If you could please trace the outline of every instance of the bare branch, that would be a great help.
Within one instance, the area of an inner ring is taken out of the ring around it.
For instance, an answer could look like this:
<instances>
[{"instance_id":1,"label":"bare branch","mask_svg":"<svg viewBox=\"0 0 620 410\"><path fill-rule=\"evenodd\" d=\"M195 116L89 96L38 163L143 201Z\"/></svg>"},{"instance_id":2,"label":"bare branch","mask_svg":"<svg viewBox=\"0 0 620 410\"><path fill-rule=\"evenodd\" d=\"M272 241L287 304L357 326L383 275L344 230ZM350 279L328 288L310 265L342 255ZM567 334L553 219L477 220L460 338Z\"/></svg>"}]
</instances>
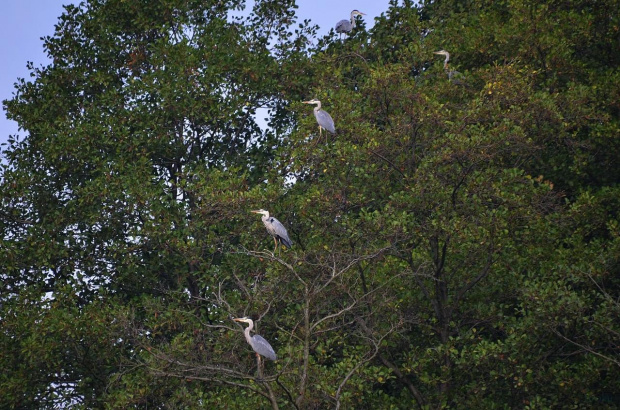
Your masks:
<instances>
[{"instance_id":1,"label":"bare branch","mask_svg":"<svg viewBox=\"0 0 620 410\"><path fill-rule=\"evenodd\" d=\"M367 353L364 358L357 363L347 374L344 378L339 385L334 398L336 402L335 408L339 409L341 405L340 398L343 389L355 372L361 367L375 358L379 352L382 341L389 335L394 332L395 328L393 325L391 328L376 341L370 337L366 338L373 346L373 350Z\"/></svg>"},{"instance_id":2,"label":"bare branch","mask_svg":"<svg viewBox=\"0 0 620 410\"><path fill-rule=\"evenodd\" d=\"M553 329L553 332L560 337L566 341L572 344L581 348L586 351L613 363L617 366L620 367L620 361L614 359L610 357L604 355L596 351L588 346L575 342L575 341L568 338L563 335L558 331L555 329Z\"/></svg>"}]
</instances>

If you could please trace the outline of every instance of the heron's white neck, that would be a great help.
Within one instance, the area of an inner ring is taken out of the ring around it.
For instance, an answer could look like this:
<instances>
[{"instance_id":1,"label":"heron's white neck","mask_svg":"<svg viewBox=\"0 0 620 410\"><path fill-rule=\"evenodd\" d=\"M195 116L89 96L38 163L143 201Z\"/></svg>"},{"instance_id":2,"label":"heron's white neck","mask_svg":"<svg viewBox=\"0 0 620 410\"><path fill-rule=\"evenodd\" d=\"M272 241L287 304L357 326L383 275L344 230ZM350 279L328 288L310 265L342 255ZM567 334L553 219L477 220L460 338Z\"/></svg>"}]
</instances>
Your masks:
<instances>
[{"instance_id":1,"label":"heron's white neck","mask_svg":"<svg viewBox=\"0 0 620 410\"><path fill-rule=\"evenodd\" d=\"M356 23L355 16L354 12L351 12L350 19L351 24L354 29L356 27Z\"/></svg>"},{"instance_id":2,"label":"heron's white neck","mask_svg":"<svg viewBox=\"0 0 620 410\"><path fill-rule=\"evenodd\" d=\"M319 101L317 101L313 104L316 104L316 107L314 109L315 112L319 111L321 108L321 102Z\"/></svg>"},{"instance_id":3,"label":"heron's white neck","mask_svg":"<svg viewBox=\"0 0 620 410\"><path fill-rule=\"evenodd\" d=\"M269 219L270 214L268 213L270 212L266 211L263 214L263 215L261 219L264 221L268 219Z\"/></svg>"},{"instance_id":4,"label":"heron's white neck","mask_svg":"<svg viewBox=\"0 0 620 410\"><path fill-rule=\"evenodd\" d=\"M448 62L450 58L450 54L446 52L445 54L444 69L447 69L448 67Z\"/></svg>"},{"instance_id":5,"label":"heron's white neck","mask_svg":"<svg viewBox=\"0 0 620 410\"><path fill-rule=\"evenodd\" d=\"M253 328L254 325L253 322L249 322L249 326L244 330L244 334L247 341L251 344L251 335L250 333Z\"/></svg>"}]
</instances>

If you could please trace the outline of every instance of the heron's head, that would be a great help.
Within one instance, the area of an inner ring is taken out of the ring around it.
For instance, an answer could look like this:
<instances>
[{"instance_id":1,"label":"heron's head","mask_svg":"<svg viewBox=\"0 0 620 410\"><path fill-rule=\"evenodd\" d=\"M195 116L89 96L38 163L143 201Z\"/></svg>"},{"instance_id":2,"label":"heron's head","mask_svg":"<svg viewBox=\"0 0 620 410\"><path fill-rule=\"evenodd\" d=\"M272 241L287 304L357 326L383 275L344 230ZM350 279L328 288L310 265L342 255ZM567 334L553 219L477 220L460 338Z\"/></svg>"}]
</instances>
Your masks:
<instances>
[{"instance_id":1,"label":"heron's head","mask_svg":"<svg viewBox=\"0 0 620 410\"><path fill-rule=\"evenodd\" d=\"M316 99L311 99L313 100L304 101L301 103L308 104L320 104L320 101Z\"/></svg>"},{"instance_id":2,"label":"heron's head","mask_svg":"<svg viewBox=\"0 0 620 410\"><path fill-rule=\"evenodd\" d=\"M359 15L359 16L366 15L366 14L361 12L358 10L354 10L351 12L351 16L353 17Z\"/></svg>"},{"instance_id":3,"label":"heron's head","mask_svg":"<svg viewBox=\"0 0 620 410\"><path fill-rule=\"evenodd\" d=\"M250 319L246 317L241 317L243 318L233 318L234 321L239 322L247 323L249 324L254 322Z\"/></svg>"},{"instance_id":4,"label":"heron's head","mask_svg":"<svg viewBox=\"0 0 620 410\"><path fill-rule=\"evenodd\" d=\"M439 51L433 52L433 54L446 56L447 57L451 56L450 55L447 51L443 50L441 50Z\"/></svg>"},{"instance_id":5,"label":"heron's head","mask_svg":"<svg viewBox=\"0 0 620 410\"><path fill-rule=\"evenodd\" d=\"M251 212L253 213L265 215L265 216L269 216L269 212L263 209L258 209L260 210L252 210Z\"/></svg>"}]
</instances>

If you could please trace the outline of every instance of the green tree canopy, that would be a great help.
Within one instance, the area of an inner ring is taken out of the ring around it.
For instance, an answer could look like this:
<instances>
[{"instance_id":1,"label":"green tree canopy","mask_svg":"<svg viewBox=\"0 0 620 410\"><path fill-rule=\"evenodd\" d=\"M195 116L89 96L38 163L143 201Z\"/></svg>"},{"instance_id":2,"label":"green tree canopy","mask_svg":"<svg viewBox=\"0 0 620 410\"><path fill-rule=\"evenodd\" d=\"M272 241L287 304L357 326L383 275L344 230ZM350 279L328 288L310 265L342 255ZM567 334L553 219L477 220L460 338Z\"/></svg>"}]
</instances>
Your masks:
<instances>
[{"instance_id":1,"label":"green tree canopy","mask_svg":"<svg viewBox=\"0 0 620 410\"><path fill-rule=\"evenodd\" d=\"M28 135L10 139L0 185L1 347L0 403L7 408L67 407L86 408L493 408L616 407L620 402L620 309L619 136L618 1L593 2L465 1L392 2L370 31L362 23L343 42L333 33L319 40L310 21L297 22L295 1L258 0L249 11L244 1L142 0L93 0L66 8L53 35L43 42L53 64L32 70L32 81L20 80L6 110ZM232 317L249 316L278 353L278 361L259 364ZM287 227L294 247L275 252L259 218L248 211L265 207ZM315 97L335 119L337 134L320 136L311 109L300 101ZM435 52L443 48L452 54L447 66ZM256 117L268 110L266 126Z\"/></svg>"}]
</instances>

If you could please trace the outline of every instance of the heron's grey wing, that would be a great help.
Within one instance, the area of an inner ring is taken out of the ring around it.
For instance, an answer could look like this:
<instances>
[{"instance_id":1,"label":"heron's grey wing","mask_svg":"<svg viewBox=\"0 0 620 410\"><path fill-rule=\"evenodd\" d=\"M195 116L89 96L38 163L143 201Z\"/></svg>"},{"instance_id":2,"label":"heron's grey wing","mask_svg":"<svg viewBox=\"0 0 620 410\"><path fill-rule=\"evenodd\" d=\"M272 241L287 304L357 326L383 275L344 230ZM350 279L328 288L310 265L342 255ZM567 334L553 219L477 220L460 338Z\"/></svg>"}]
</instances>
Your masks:
<instances>
[{"instance_id":1,"label":"heron's grey wing","mask_svg":"<svg viewBox=\"0 0 620 410\"><path fill-rule=\"evenodd\" d=\"M280 221L275 218L269 218L271 234L276 237L280 238L281 242L288 248L292 248L292 242L289 237L286 229Z\"/></svg>"},{"instance_id":2,"label":"heron's grey wing","mask_svg":"<svg viewBox=\"0 0 620 410\"><path fill-rule=\"evenodd\" d=\"M351 21L344 19L337 23L335 27L335 31L338 33L346 33L351 31L352 29Z\"/></svg>"},{"instance_id":3,"label":"heron's grey wing","mask_svg":"<svg viewBox=\"0 0 620 410\"><path fill-rule=\"evenodd\" d=\"M449 70L448 72L448 76L449 80L457 79L456 78L456 77L460 77L463 75L459 72L454 70Z\"/></svg>"},{"instance_id":4,"label":"heron's grey wing","mask_svg":"<svg viewBox=\"0 0 620 410\"><path fill-rule=\"evenodd\" d=\"M334 134L336 133L335 128L334 122L332 118L327 112L323 110L318 110L320 111L315 112L315 116L318 123L321 127L327 130L331 133Z\"/></svg>"},{"instance_id":5,"label":"heron's grey wing","mask_svg":"<svg viewBox=\"0 0 620 410\"><path fill-rule=\"evenodd\" d=\"M255 352L265 357L270 360L276 361L277 357L273 348L262 336L258 335L254 335L252 338L252 347Z\"/></svg>"}]
</instances>

